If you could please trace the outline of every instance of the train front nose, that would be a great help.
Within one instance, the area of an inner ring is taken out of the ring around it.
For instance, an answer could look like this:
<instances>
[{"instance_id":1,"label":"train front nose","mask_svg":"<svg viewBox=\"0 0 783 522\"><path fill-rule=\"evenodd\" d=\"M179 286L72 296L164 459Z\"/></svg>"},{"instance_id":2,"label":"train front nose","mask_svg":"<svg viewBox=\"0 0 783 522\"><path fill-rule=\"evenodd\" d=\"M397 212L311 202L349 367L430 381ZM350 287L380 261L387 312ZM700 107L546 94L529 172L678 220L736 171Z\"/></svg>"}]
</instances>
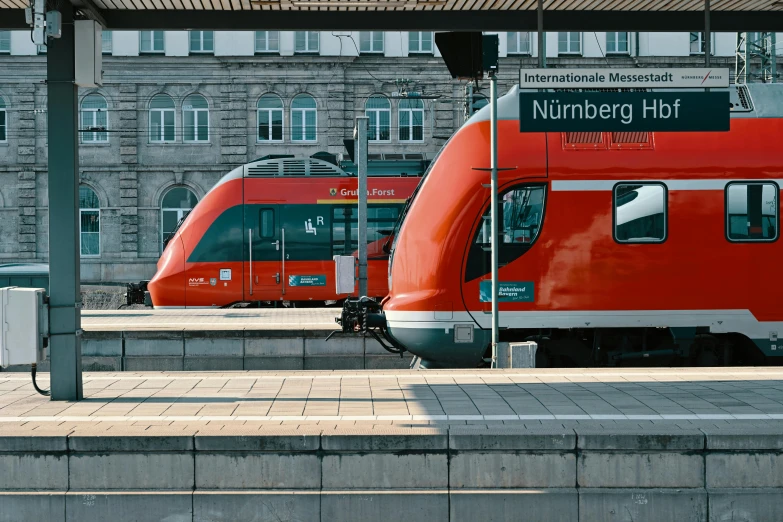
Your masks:
<instances>
[{"instance_id":1,"label":"train front nose","mask_svg":"<svg viewBox=\"0 0 783 522\"><path fill-rule=\"evenodd\" d=\"M178 234L169 242L157 264L157 272L149 283L148 288L154 307L182 307L186 306L185 284L186 280L184 247Z\"/></svg>"}]
</instances>

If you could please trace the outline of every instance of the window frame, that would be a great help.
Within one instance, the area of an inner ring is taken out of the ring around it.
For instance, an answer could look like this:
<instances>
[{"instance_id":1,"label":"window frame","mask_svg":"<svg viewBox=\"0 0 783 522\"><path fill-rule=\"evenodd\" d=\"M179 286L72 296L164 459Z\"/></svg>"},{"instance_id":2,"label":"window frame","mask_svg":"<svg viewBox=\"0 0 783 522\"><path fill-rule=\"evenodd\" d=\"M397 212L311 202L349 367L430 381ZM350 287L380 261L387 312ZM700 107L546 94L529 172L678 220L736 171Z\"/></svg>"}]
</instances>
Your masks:
<instances>
[{"instance_id":1,"label":"window frame","mask_svg":"<svg viewBox=\"0 0 783 522\"><path fill-rule=\"evenodd\" d=\"M392 111L391 108L391 101L385 96L381 94L374 94L369 96L365 102L365 115L370 119L368 122L368 132L371 133L369 139L370 142L381 143L386 143L391 142L392 129L391 122ZM374 98L382 98L388 104L388 108L368 108L369 101ZM387 130L388 138L384 139L382 137L381 128L382 128L380 115L384 112L388 114L388 126ZM375 121L375 126L373 127L370 117L370 113L374 113Z\"/></svg>"},{"instance_id":2,"label":"window frame","mask_svg":"<svg viewBox=\"0 0 783 522\"><path fill-rule=\"evenodd\" d=\"M285 106L281 97L273 93L267 93L258 98L256 105L256 114L257 118L256 133L256 143L280 143L284 142L285 132ZM280 139L269 139L265 140L260 138L261 116L262 111L268 113L269 119L268 127L270 136L273 136L273 126L272 111L280 111L281 130ZM258 105L265 96L274 97L280 102L280 108L260 108Z\"/></svg>"},{"instance_id":3,"label":"window frame","mask_svg":"<svg viewBox=\"0 0 783 522\"><path fill-rule=\"evenodd\" d=\"M108 132L109 128L108 105L105 97L101 94L97 92L93 92L84 96L80 102L79 107L79 113L80 133L80 142L83 144L104 144L109 143L109 136ZM97 114L102 111L106 113L106 123L104 131L85 131L84 126L84 113L91 113L91 127L97 127ZM84 102L91 96L98 96L102 98L105 105L104 109L88 108L84 108ZM106 137L103 139L97 139L100 134ZM90 139L86 138L91 135Z\"/></svg>"},{"instance_id":4,"label":"window frame","mask_svg":"<svg viewBox=\"0 0 783 522\"><path fill-rule=\"evenodd\" d=\"M290 114L291 141L295 143L316 143L318 140L318 107L316 99L311 95L304 92L293 97L291 101ZM295 100L300 97L304 98L305 96L313 100L316 106L313 108L295 108L294 105ZM311 111L314 113L315 117L314 126L314 139L307 139L307 113ZM294 136L295 129L297 128L294 124L294 111L301 112L301 125L302 139L296 139Z\"/></svg>"},{"instance_id":5,"label":"window frame","mask_svg":"<svg viewBox=\"0 0 783 522\"><path fill-rule=\"evenodd\" d=\"M186 218L199 202L199 200L194 190L187 186L179 185L174 185L164 191L160 200L160 238L161 254L165 249L164 241L166 241L166 237L164 235L164 226L163 222L164 216L164 212L177 212L177 225L180 219ZM170 207L164 206L164 202L168 194L177 189L183 189L189 191L196 201L196 205L194 205L189 209L181 207ZM177 231L176 224L173 233Z\"/></svg>"},{"instance_id":6,"label":"window frame","mask_svg":"<svg viewBox=\"0 0 783 522\"><path fill-rule=\"evenodd\" d=\"M532 38L530 32L512 31L514 32L507 32L507 55L516 56L532 56ZM514 41L516 46L516 50L512 51L508 45L510 35L513 35ZM527 51L523 51L519 50L521 46L522 40L521 35L526 35L526 41Z\"/></svg>"},{"instance_id":7,"label":"window frame","mask_svg":"<svg viewBox=\"0 0 783 522\"><path fill-rule=\"evenodd\" d=\"M80 203L78 208L79 214L79 258L99 258L101 255L101 216L100 201L96 192L93 188L88 185L81 184L79 188L88 188L99 202L98 208L82 208ZM98 238L98 250L97 254L83 254L82 247L83 246L82 239L84 233L91 234L97 234ZM98 228L98 232L83 232L82 225L82 219L84 212L97 213Z\"/></svg>"},{"instance_id":8,"label":"window frame","mask_svg":"<svg viewBox=\"0 0 783 522\"><path fill-rule=\"evenodd\" d=\"M385 35L383 31L360 31L360 43L359 48L360 54L383 54L385 46ZM377 33L381 33L380 49L376 49L375 45ZM364 49L365 37L368 35L369 49Z\"/></svg>"},{"instance_id":9,"label":"window frame","mask_svg":"<svg viewBox=\"0 0 783 522\"><path fill-rule=\"evenodd\" d=\"M780 187L776 181L770 179L768 180L734 180L727 183L724 189L724 211L725 221L724 231L725 239L730 243L775 243L780 237ZM776 228L776 234L774 238L768 239L732 239L729 234L730 230L729 197L729 188L733 185L772 185L775 189L775 194L777 199L775 224Z\"/></svg>"},{"instance_id":10,"label":"window frame","mask_svg":"<svg viewBox=\"0 0 783 522\"><path fill-rule=\"evenodd\" d=\"M101 53L104 55L113 55L113 34L112 30L108 30L104 29L101 35Z\"/></svg>"},{"instance_id":11,"label":"window frame","mask_svg":"<svg viewBox=\"0 0 783 522\"><path fill-rule=\"evenodd\" d=\"M268 31L254 31L254 53L259 54L280 53L280 31ZM270 33L277 33L277 48L271 49L269 44L270 40ZM265 40L266 48L261 50L258 45L259 39L259 33L265 33L264 42Z\"/></svg>"},{"instance_id":12,"label":"window frame","mask_svg":"<svg viewBox=\"0 0 783 522\"><path fill-rule=\"evenodd\" d=\"M320 31L294 31L294 54L316 54L320 53ZM305 49L297 49L297 33L305 33ZM311 48L311 33L315 33L315 48Z\"/></svg>"},{"instance_id":13,"label":"window frame","mask_svg":"<svg viewBox=\"0 0 783 522\"><path fill-rule=\"evenodd\" d=\"M177 139L176 132L176 103L171 96L165 93L158 93L151 97L148 106L148 124L149 132L148 143L153 144L163 144L176 143ZM157 96L165 96L169 98L175 106L171 108L152 108L151 105L153 101ZM169 140L165 139L166 132L165 131L165 114L170 111L173 115L173 121L172 125L174 134L173 139ZM160 113L161 123L160 128L159 139L153 139L152 119L154 113Z\"/></svg>"},{"instance_id":14,"label":"window frame","mask_svg":"<svg viewBox=\"0 0 783 522\"><path fill-rule=\"evenodd\" d=\"M612 188L612 235L613 239L617 244L624 245L656 245L665 243L668 239L668 227L669 223L668 214L668 187L665 182L643 180L645 181L621 181L616 183ZM658 240L643 241L637 240L620 240L617 236L617 207L616 203L617 197L617 188L624 185L657 186L663 187L664 205L664 234L662 239Z\"/></svg>"},{"instance_id":15,"label":"window frame","mask_svg":"<svg viewBox=\"0 0 783 522\"><path fill-rule=\"evenodd\" d=\"M183 143L209 143L211 139L210 114L209 102L204 96L198 93L192 93L183 98L182 111L182 131ZM192 96L196 96L200 97L206 102L207 106L206 108L185 108L185 102ZM206 116L207 139L198 139L198 129L202 126L198 121L199 115L204 112ZM186 123L186 113L193 113L193 139L188 139L188 126Z\"/></svg>"},{"instance_id":16,"label":"window frame","mask_svg":"<svg viewBox=\"0 0 783 522\"><path fill-rule=\"evenodd\" d=\"M702 56L705 54L705 50L700 49L706 49L705 34L704 32L689 32L689 56ZM710 45L711 49L709 51L712 57L715 53L715 33L711 33L713 37L710 40ZM691 39L694 34L698 34L698 45L699 51L693 51L692 44L695 42Z\"/></svg>"},{"instance_id":17,"label":"window frame","mask_svg":"<svg viewBox=\"0 0 783 522\"><path fill-rule=\"evenodd\" d=\"M426 107L423 101L419 98L410 98L417 100L421 103L421 108L415 108L401 107L402 103L405 99L400 100L398 104L398 141L402 143L420 143L425 141L424 128L425 128L424 119ZM413 122L414 120L413 116L415 112L421 112L421 139L413 139L415 126ZM409 139L403 139L401 135L403 127L408 128L409 134ZM403 126L402 119L403 112L408 114L409 121L407 125Z\"/></svg>"},{"instance_id":18,"label":"window frame","mask_svg":"<svg viewBox=\"0 0 783 522\"><path fill-rule=\"evenodd\" d=\"M357 245L357 251L359 246L358 239L358 213L356 205L346 204L336 204L330 211L330 231L329 238L331 255L351 255L356 250L352 250L352 244L355 238ZM403 205L398 203L372 203L368 205L367 228L367 246L380 240L372 238L372 234L376 234L380 227L375 225L386 223L392 223L392 232L384 237L387 241L394 233L394 224L398 221L403 209ZM344 237L342 250L335 249L335 231L336 225L342 225ZM370 210L389 210L396 212L396 216L391 218L381 217L372 217ZM388 259L389 255L378 255L374 253L368 253L372 259ZM350 208L350 217L346 218L344 212ZM335 213L342 210L343 216L338 218ZM356 223L357 235L352 234ZM356 222L352 219L355 214Z\"/></svg>"},{"instance_id":19,"label":"window frame","mask_svg":"<svg viewBox=\"0 0 783 522\"><path fill-rule=\"evenodd\" d=\"M139 31L139 53L144 55L149 54L165 54L165 31L150 30L148 31ZM143 33L150 33L150 50L143 50ZM162 45L161 49L155 49L155 33L163 33Z\"/></svg>"},{"instance_id":20,"label":"window frame","mask_svg":"<svg viewBox=\"0 0 783 522\"><path fill-rule=\"evenodd\" d=\"M421 54L430 55L434 55L434 32L430 31L408 31L408 54L412 54L417 55ZM426 50L422 48L423 40L422 36L425 32L430 34L430 49ZM415 34L416 40L416 49L412 49L411 46Z\"/></svg>"},{"instance_id":21,"label":"window frame","mask_svg":"<svg viewBox=\"0 0 783 522\"><path fill-rule=\"evenodd\" d=\"M583 33L579 31L562 31L558 33L558 55L568 55L581 56L583 53ZM578 38L579 48L577 51L572 51L570 50L572 42L569 36L573 33L578 34ZM560 50L560 35L567 34L566 39L568 50L564 51Z\"/></svg>"},{"instance_id":22,"label":"window frame","mask_svg":"<svg viewBox=\"0 0 783 522\"><path fill-rule=\"evenodd\" d=\"M612 31L614 32L606 32L606 37L605 41L606 45L606 54L617 55L623 56L631 54L631 32ZM626 50L617 50L617 45L619 42L619 38L616 38L621 34L626 34L626 39L625 43L626 47ZM615 34L615 49L610 51L609 47L610 44L609 39L609 34Z\"/></svg>"},{"instance_id":23,"label":"window frame","mask_svg":"<svg viewBox=\"0 0 783 522\"><path fill-rule=\"evenodd\" d=\"M11 54L12 40L12 32L9 30L0 31L0 36L8 37L0 39L0 41L7 40L8 44L7 49L0 48L0 54Z\"/></svg>"},{"instance_id":24,"label":"window frame","mask_svg":"<svg viewBox=\"0 0 783 522\"><path fill-rule=\"evenodd\" d=\"M189 30L188 33L189 50L189 54L200 54L198 55L207 54L214 54L215 41L214 40L214 31L196 30ZM205 49L204 46L205 39L203 34L207 32L212 33L212 49ZM194 33L199 33L199 41L200 49L193 49L193 38Z\"/></svg>"}]
</instances>

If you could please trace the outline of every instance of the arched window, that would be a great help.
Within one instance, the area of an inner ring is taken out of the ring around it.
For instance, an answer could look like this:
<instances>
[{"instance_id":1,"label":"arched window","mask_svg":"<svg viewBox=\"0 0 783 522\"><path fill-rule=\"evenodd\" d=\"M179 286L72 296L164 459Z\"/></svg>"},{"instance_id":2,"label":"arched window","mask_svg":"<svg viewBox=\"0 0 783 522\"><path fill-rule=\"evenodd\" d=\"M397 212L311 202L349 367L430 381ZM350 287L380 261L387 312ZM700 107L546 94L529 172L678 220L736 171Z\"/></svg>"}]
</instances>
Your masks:
<instances>
[{"instance_id":1,"label":"arched window","mask_svg":"<svg viewBox=\"0 0 783 522\"><path fill-rule=\"evenodd\" d=\"M317 106L315 100L312 96L305 94L299 94L292 100L291 111L292 141L317 141Z\"/></svg>"},{"instance_id":2,"label":"arched window","mask_svg":"<svg viewBox=\"0 0 783 522\"><path fill-rule=\"evenodd\" d=\"M84 97L81 104L81 131L82 142L89 143L108 142L108 133L104 131L108 128L107 103L104 97L98 94L91 94Z\"/></svg>"},{"instance_id":3,"label":"arched window","mask_svg":"<svg viewBox=\"0 0 783 522\"><path fill-rule=\"evenodd\" d=\"M174 102L170 96L164 94L160 94L153 97L150 102L149 117L149 122L150 142L173 142L175 139L175 106Z\"/></svg>"},{"instance_id":4,"label":"arched window","mask_svg":"<svg viewBox=\"0 0 783 522\"><path fill-rule=\"evenodd\" d=\"M424 108L423 102L419 99L402 99L399 104L399 141L423 141L423 130Z\"/></svg>"},{"instance_id":5,"label":"arched window","mask_svg":"<svg viewBox=\"0 0 783 522\"><path fill-rule=\"evenodd\" d=\"M98 198L94 191L90 188L86 186L80 186L79 191L80 235L80 251L81 257L94 257L100 255L100 206Z\"/></svg>"},{"instance_id":6,"label":"arched window","mask_svg":"<svg viewBox=\"0 0 783 522\"><path fill-rule=\"evenodd\" d=\"M209 106L207 101L202 95L194 94L185 98L182 108L183 112L184 142L209 142Z\"/></svg>"},{"instance_id":7,"label":"arched window","mask_svg":"<svg viewBox=\"0 0 783 522\"><path fill-rule=\"evenodd\" d=\"M278 96L271 94L265 94L259 100L257 104L258 130L257 140L261 142L283 141L283 105L282 101Z\"/></svg>"},{"instance_id":8,"label":"arched window","mask_svg":"<svg viewBox=\"0 0 783 522\"><path fill-rule=\"evenodd\" d=\"M164 249L167 240L176 230L181 220L183 220L198 202L197 198L191 190L183 187L175 187L166 192L162 200L161 209L161 238Z\"/></svg>"},{"instance_id":9,"label":"arched window","mask_svg":"<svg viewBox=\"0 0 783 522\"><path fill-rule=\"evenodd\" d=\"M385 97L381 95L374 95L369 97L366 103L366 114L369 119L369 140L374 141L390 141L390 130L391 108L389 100Z\"/></svg>"},{"instance_id":10,"label":"arched window","mask_svg":"<svg viewBox=\"0 0 783 522\"><path fill-rule=\"evenodd\" d=\"M7 141L7 125L6 108L6 104L4 98L0 95L0 142L4 142Z\"/></svg>"}]
</instances>

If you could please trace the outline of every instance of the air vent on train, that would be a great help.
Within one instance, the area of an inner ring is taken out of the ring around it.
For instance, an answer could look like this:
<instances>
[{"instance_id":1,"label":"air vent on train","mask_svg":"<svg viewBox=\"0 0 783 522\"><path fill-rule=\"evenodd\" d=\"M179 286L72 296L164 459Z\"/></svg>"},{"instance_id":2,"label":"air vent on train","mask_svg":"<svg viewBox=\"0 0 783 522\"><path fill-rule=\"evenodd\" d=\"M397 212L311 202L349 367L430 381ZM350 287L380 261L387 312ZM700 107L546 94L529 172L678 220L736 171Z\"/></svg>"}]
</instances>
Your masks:
<instances>
[{"instance_id":1,"label":"air vent on train","mask_svg":"<svg viewBox=\"0 0 783 522\"><path fill-rule=\"evenodd\" d=\"M308 176L312 175L323 176L345 176L347 175L341 168L326 161L318 159L299 159L280 158L264 160L256 163L248 164L246 170L246 175L255 177L276 176Z\"/></svg>"}]
</instances>

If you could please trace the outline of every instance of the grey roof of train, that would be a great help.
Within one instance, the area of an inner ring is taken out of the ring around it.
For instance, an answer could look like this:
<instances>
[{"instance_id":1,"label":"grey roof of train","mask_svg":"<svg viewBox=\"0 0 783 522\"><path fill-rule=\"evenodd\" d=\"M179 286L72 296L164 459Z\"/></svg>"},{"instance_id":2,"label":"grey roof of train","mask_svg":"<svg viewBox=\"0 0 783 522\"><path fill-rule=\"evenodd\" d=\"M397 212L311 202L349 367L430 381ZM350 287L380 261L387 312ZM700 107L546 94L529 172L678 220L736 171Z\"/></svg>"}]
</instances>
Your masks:
<instances>
[{"instance_id":1,"label":"grey roof of train","mask_svg":"<svg viewBox=\"0 0 783 522\"><path fill-rule=\"evenodd\" d=\"M745 89L751 104L750 110L740 109L731 111L731 117L736 118L748 117L753 118L778 118L783 117L783 84L749 84L738 86L733 85L728 88L714 88L710 91L730 91L732 103L739 104L739 96L736 89ZM498 98L498 120L519 120L519 112L518 93L523 92L539 92L535 90L527 90L521 91L517 84L504 95ZM466 123L473 123L479 121L486 121L490 119L490 106L486 105L474 114ZM650 91L671 92L691 92L695 89L650 89Z\"/></svg>"}]
</instances>

